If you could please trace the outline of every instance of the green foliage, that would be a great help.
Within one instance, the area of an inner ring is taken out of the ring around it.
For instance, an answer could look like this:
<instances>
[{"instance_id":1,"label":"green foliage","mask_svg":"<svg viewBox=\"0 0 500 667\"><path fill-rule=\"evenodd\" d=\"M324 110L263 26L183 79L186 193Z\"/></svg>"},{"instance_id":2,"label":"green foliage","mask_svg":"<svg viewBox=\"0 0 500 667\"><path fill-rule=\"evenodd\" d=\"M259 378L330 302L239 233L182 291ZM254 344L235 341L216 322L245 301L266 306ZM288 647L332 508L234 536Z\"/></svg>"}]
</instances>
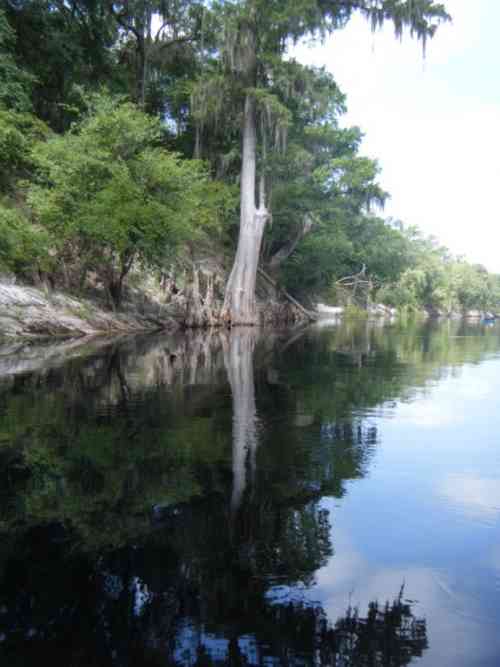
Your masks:
<instances>
[{"instance_id":1,"label":"green foliage","mask_svg":"<svg viewBox=\"0 0 500 667\"><path fill-rule=\"evenodd\" d=\"M31 100L35 113L55 130L60 131L67 129L74 118L79 95L75 95L75 89L83 87L93 90L106 81L110 88L124 92L124 86L116 69L116 54L113 48L118 33L109 12L109 4L103 0L59 2L55 0L21 0L6 3L7 17L17 37L15 50L16 60L20 68L34 77L31 93Z\"/></svg>"},{"instance_id":2,"label":"green foliage","mask_svg":"<svg viewBox=\"0 0 500 667\"><path fill-rule=\"evenodd\" d=\"M408 261L407 268L402 271L398 279L383 286L379 291L377 297L382 302L401 308L416 310L426 308L432 312L439 311L445 313L459 313L474 309L498 311L500 303L499 277L488 273L483 267L472 265L462 260L450 257L447 250L437 246L432 239L424 239L412 229L403 230L401 235L406 240L408 247L407 257Z\"/></svg>"},{"instance_id":3,"label":"green foliage","mask_svg":"<svg viewBox=\"0 0 500 667\"><path fill-rule=\"evenodd\" d=\"M0 191L6 192L14 188L16 180L21 177L27 177L33 169L33 164L31 156L31 151L35 143L47 137L49 133L44 123L29 113L6 109L0 106Z\"/></svg>"},{"instance_id":4,"label":"green foliage","mask_svg":"<svg viewBox=\"0 0 500 667\"><path fill-rule=\"evenodd\" d=\"M31 151L34 145L47 137L49 132L44 123L28 112L22 112L0 106L0 269L13 272L24 277L31 277L33 272L38 269L47 268L51 265L49 236L47 232L32 224L23 204L23 189L19 183L19 179L28 179L32 173L34 168Z\"/></svg>"},{"instance_id":5,"label":"green foliage","mask_svg":"<svg viewBox=\"0 0 500 667\"><path fill-rule=\"evenodd\" d=\"M392 22L397 38L401 37L406 30L425 45L426 41L433 36L439 23L450 19L443 4L431 0L348 0L341 2L317 0L249 0L235 3L230 0L221 4L231 7L237 5L244 17L251 16L253 10L257 16L262 32L263 45L269 50L278 48L285 49L285 39L297 41L306 35L321 36L345 26L354 13L359 12L370 22L373 30L380 28L385 22Z\"/></svg>"},{"instance_id":6,"label":"green foliage","mask_svg":"<svg viewBox=\"0 0 500 667\"><path fill-rule=\"evenodd\" d=\"M31 187L29 202L39 222L52 236L58 252L79 267L79 279L82 283L89 271L95 272L109 291L116 305L120 303L122 283L134 262L151 267L158 266L184 242L196 240L209 233L219 232L232 199L230 191L222 185L211 183L201 162L184 160L160 147L161 126L159 121L146 115L131 104L118 104L107 98L100 98L94 111L69 133L38 145L34 153L39 169L38 183Z\"/></svg>"},{"instance_id":7,"label":"green foliage","mask_svg":"<svg viewBox=\"0 0 500 667\"><path fill-rule=\"evenodd\" d=\"M5 12L0 8L0 79L1 83L0 90L0 105L20 111L29 111L31 108L30 91L31 87L34 82L34 78L25 70L20 68L16 62L14 55L14 48L16 40L15 34L7 19Z\"/></svg>"},{"instance_id":8,"label":"green foliage","mask_svg":"<svg viewBox=\"0 0 500 667\"><path fill-rule=\"evenodd\" d=\"M300 80L302 87L288 104L294 114L285 153L270 158L269 178L272 195L270 204L273 212L273 224L267 229L265 241L265 257L271 268L282 263L281 276L287 288L298 294L329 292L333 280L360 267L367 262L367 255L372 249L371 242L379 236L385 236L378 245L379 254L391 232L383 222L369 214L372 207L382 207L387 196L378 183L378 167L376 161L357 155L362 135L357 127L345 129L338 126L339 115L344 109L344 97L338 89L333 78L323 70L303 67L295 63L296 80ZM378 256L376 260L370 257L377 271L383 271L384 257Z\"/></svg>"},{"instance_id":9,"label":"green foliage","mask_svg":"<svg viewBox=\"0 0 500 667\"><path fill-rule=\"evenodd\" d=\"M0 204L0 270L7 270L28 277L35 268L42 269L47 269L51 266L50 249L50 236L46 231L31 224L21 211Z\"/></svg>"},{"instance_id":10,"label":"green foliage","mask_svg":"<svg viewBox=\"0 0 500 667\"><path fill-rule=\"evenodd\" d=\"M301 296L328 296L338 278L358 272L363 265L376 290L374 298L402 308L443 310L496 309L500 299L499 278L451 256L432 241L379 217L387 195L378 182L378 163L358 154L362 136L359 128L340 128L338 119L345 110L345 98L331 74L323 69L307 67L285 57L289 44L304 38L319 39L344 26L356 13L365 16L374 31L389 21L399 38L406 32L425 45L440 23L449 19L443 4L429 0L348 0L344 2L309 0L223 0L209 4L188 0L166 5L155 0L129 2L20 0L6 3L0 13L0 191L3 198L0 229L1 266L26 275L38 269L74 288L82 285L91 274L104 284L116 304L120 301L122 285L132 265L157 268L182 246L220 235L234 207L233 186L239 180L241 114L245 95L254 96L259 153L258 168L265 177L272 222L265 232L262 260L286 288ZM158 118L145 115L129 104L92 92L104 84L112 91L130 96ZM181 159L181 153L166 151L165 146L207 159L213 181L202 163ZM62 135L52 137L41 119L46 121Z\"/></svg>"},{"instance_id":11,"label":"green foliage","mask_svg":"<svg viewBox=\"0 0 500 667\"><path fill-rule=\"evenodd\" d=\"M387 21L392 22L399 38L407 30L421 41L425 50L426 40L433 35L439 22L450 19L443 6L429 0L367 0L355 0L339 3L314 0L286 1L243 0L239 2L222 0L214 5L221 23L218 69L232 85L234 106L242 114L244 101L244 138L242 164L250 176L241 182L241 231L250 224L251 210L247 205L255 196L253 184L256 176L255 153L255 134L260 142L260 161L259 200L262 207L267 206L265 220L280 214L275 200L269 205L265 194L274 189L276 177L273 163L277 152L285 152L286 146L282 130L297 130L298 144L303 143L304 128L309 124L336 124L336 119L331 117L332 104L324 104L325 94L334 88L323 71L321 77L315 72L295 65L287 66L283 61L288 44L306 37L321 37L344 26L355 12L360 11L371 23L374 31ZM383 204L385 196L375 181L377 167L374 161L351 155L330 156L315 168L313 178L320 202L333 206L349 197L349 203L355 210L350 212L352 218L365 213L374 202ZM290 217L280 226L282 247L276 250L276 237L265 240L265 254L271 254L269 265L273 271L293 253L303 237L315 226L319 228L335 219L333 210L317 212L318 204L306 209L303 202L297 202L298 215L289 227ZM293 104L294 92L308 98L315 86L305 85L299 93L297 83L309 84L316 79L324 93L315 109L316 117L299 117L300 104ZM246 275L239 266L246 237L241 234L232 277L226 289L225 308L230 310L237 290L235 275ZM243 289L248 292L253 290L253 275ZM281 182L284 190L290 182L289 178ZM269 146L279 149L269 156ZM201 129L198 123L198 140Z\"/></svg>"}]
</instances>

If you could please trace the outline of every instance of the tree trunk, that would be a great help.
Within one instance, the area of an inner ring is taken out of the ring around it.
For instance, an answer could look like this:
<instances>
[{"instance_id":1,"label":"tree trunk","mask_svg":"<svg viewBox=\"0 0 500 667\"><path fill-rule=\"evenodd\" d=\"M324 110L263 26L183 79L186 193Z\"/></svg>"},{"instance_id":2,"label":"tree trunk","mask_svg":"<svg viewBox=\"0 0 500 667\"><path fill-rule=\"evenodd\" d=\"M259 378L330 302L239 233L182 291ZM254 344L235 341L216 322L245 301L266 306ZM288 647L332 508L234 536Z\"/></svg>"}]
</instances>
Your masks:
<instances>
[{"instance_id":1,"label":"tree trunk","mask_svg":"<svg viewBox=\"0 0 500 667\"><path fill-rule=\"evenodd\" d=\"M245 102L243 136L240 205L240 226L237 251L232 270L226 287L223 311L223 319L232 326L239 325L258 325L258 317L255 296L256 277L263 234L268 215L264 200L264 193L261 188L259 208L256 208L255 196L256 184L256 108L255 99L251 94L247 94Z\"/></svg>"},{"instance_id":2,"label":"tree trunk","mask_svg":"<svg viewBox=\"0 0 500 667\"><path fill-rule=\"evenodd\" d=\"M202 128L199 122L196 122L195 127L195 144L193 156L194 159L202 159Z\"/></svg>"},{"instance_id":3,"label":"tree trunk","mask_svg":"<svg viewBox=\"0 0 500 667\"><path fill-rule=\"evenodd\" d=\"M123 281L120 276L116 280L112 280L108 285L108 292L113 310L120 308L122 300L122 293Z\"/></svg>"},{"instance_id":4,"label":"tree trunk","mask_svg":"<svg viewBox=\"0 0 500 667\"><path fill-rule=\"evenodd\" d=\"M145 106L146 90L147 68L147 50L145 38L141 37L137 41L137 58L138 56L137 65L137 88L136 95L138 104L143 110Z\"/></svg>"},{"instance_id":5,"label":"tree trunk","mask_svg":"<svg viewBox=\"0 0 500 667\"><path fill-rule=\"evenodd\" d=\"M132 266L135 256L133 252L131 253L127 251L120 257L120 270L118 274L116 274L112 267L107 277L107 289L113 311L120 307L122 302L124 281Z\"/></svg>"}]
</instances>

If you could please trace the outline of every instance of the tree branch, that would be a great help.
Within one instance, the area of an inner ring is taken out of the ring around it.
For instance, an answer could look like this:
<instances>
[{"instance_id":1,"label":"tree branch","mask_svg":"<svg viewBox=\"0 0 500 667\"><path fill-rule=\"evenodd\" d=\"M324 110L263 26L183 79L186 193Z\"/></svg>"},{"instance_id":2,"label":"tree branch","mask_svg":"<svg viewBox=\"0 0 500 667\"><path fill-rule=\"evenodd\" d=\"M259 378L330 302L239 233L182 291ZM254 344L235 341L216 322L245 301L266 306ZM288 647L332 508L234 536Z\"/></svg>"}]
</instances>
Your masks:
<instances>
[{"instance_id":1,"label":"tree branch","mask_svg":"<svg viewBox=\"0 0 500 667\"><path fill-rule=\"evenodd\" d=\"M128 32L132 32L135 36L137 40L143 39L143 35L131 24L126 22L125 19L126 14L122 13L119 13L115 10L113 1L111 0L108 4L110 12L115 19L122 28Z\"/></svg>"},{"instance_id":2,"label":"tree branch","mask_svg":"<svg viewBox=\"0 0 500 667\"><path fill-rule=\"evenodd\" d=\"M173 39L167 42L160 42L159 44L159 48L163 50L163 49L168 48L174 45L184 43L191 42L195 40L195 36L193 35L186 35L186 36Z\"/></svg>"},{"instance_id":3,"label":"tree branch","mask_svg":"<svg viewBox=\"0 0 500 667\"><path fill-rule=\"evenodd\" d=\"M311 214L306 214L302 224L297 231L294 237L290 240L272 256L269 262L269 267L275 271L286 259L291 256L300 242L306 235L310 233L314 226L314 220Z\"/></svg>"}]
</instances>

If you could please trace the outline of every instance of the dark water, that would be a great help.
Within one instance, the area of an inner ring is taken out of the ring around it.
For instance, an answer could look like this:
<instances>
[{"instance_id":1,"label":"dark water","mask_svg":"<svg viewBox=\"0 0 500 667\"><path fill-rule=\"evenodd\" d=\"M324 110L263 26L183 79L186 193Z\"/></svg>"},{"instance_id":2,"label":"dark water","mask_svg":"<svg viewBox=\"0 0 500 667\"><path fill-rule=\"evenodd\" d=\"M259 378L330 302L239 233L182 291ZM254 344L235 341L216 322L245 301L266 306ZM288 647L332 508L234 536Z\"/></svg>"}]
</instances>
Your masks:
<instances>
[{"instance_id":1,"label":"dark water","mask_svg":"<svg viewBox=\"0 0 500 667\"><path fill-rule=\"evenodd\" d=\"M500 657L500 327L452 323L380 327L364 323L277 334L199 334L182 338L152 337L78 347L73 344L0 347L0 664L14 667L35 664L71 667L190 665L367 665L498 666Z\"/></svg>"}]
</instances>

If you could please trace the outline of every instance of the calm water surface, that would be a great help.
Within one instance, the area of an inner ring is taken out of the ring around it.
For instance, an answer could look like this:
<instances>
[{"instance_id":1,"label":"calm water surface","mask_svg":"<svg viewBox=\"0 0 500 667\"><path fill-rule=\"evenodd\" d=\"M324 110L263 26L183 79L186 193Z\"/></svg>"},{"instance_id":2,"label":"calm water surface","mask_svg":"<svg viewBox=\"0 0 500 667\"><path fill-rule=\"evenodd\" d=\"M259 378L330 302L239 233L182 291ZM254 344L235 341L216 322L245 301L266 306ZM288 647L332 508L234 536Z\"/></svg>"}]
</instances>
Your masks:
<instances>
[{"instance_id":1,"label":"calm water surface","mask_svg":"<svg viewBox=\"0 0 500 667\"><path fill-rule=\"evenodd\" d=\"M0 346L0 664L15 667L41 663L69 667L198 665L285 665L491 667L500 665L500 327L457 323L398 325L355 324L317 326L304 332L207 334L173 337L159 336L90 343L82 348L73 343Z\"/></svg>"}]
</instances>

